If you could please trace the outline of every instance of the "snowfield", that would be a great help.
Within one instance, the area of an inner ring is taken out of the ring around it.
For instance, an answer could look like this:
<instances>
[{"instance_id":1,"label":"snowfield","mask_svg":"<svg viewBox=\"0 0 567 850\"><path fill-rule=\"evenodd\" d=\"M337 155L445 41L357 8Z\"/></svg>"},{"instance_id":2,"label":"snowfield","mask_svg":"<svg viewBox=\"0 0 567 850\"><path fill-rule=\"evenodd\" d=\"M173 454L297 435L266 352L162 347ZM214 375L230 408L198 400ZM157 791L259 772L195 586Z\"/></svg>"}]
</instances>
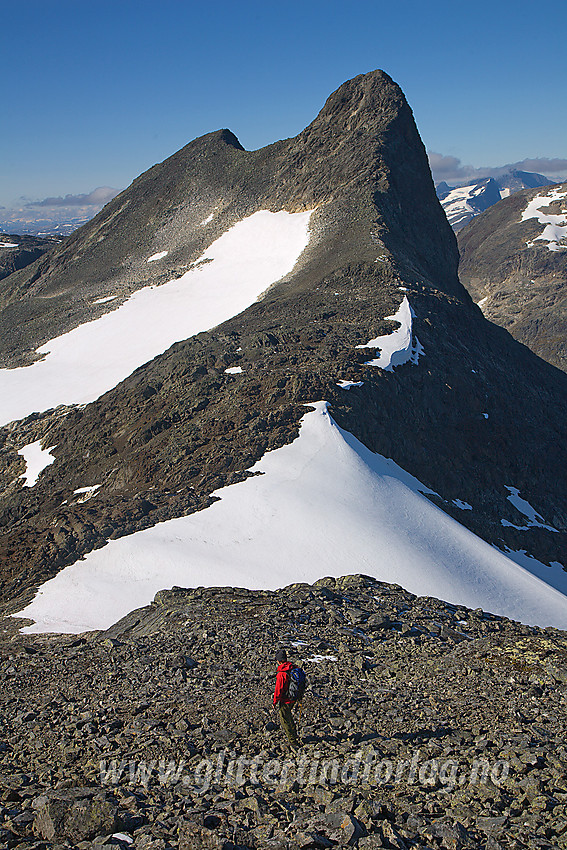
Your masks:
<instances>
[{"instance_id":1,"label":"snowfield","mask_svg":"<svg viewBox=\"0 0 567 850\"><path fill-rule=\"evenodd\" d=\"M60 572L40 588L33 602L17 615L35 620L35 624L22 630L29 633L54 632L74 633L108 627L134 608L148 604L158 590L173 586L236 586L271 589L302 581L311 582L325 575L364 573L385 581L398 583L412 592L494 612L532 624L567 627L567 597L470 532L430 502L422 493L430 491L392 461L373 453L332 420L325 402L317 402L303 418L299 436L290 444L266 454L250 471L260 474L216 491L219 500L204 510L113 541ZM552 582L556 571L539 564Z\"/></svg>"},{"instance_id":2,"label":"snowfield","mask_svg":"<svg viewBox=\"0 0 567 850\"><path fill-rule=\"evenodd\" d=\"M180 278L159 286L148 286L136 292L120 307L96 320L86 323L40 347L38 353L46 355L44 359L26 367L0 370L0 425L64 404L69 405L91 402L115 386L137 368L165 351L174 343L211 328L244 310L272 284L291 271L308 242L310 211L298 213L259 211L236 224L213 243L197 262L211 260L190 270Z\"/></svg>"},{"instance_id":3,"label":"snowfield","mask_svg":"<svg viewBox=\"0 0 567 850\"><path fill-rule=\"evenodd\" d=\"M565 240L567 240L567 207L559 214L550 214L542 212L542 208L547 207L554 201L567 198L567 192L562 192L557 189L553 189L546 194L538 195L529 202L522 215L521 222L536 218L540 224L546 224L542 234L533 241L526 244L530 247L534 246L534 242L540 240L548 242L547 248L551 251L559 251L567 247Z\"/></svg>"}]
</instances>

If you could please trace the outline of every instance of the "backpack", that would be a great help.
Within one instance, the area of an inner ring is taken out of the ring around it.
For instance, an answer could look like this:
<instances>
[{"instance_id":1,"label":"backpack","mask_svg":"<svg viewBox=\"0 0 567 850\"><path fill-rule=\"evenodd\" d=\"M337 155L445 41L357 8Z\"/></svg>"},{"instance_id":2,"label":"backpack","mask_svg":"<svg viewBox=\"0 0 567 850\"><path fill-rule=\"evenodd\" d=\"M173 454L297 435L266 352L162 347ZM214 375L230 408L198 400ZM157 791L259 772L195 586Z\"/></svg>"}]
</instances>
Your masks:
<instances>
[{"instance_id":1,"label":"backpack","mask_svg":"<svg viewBox=\"0 0 567 850\"><path fill-rule=\"evenodd\" d=\"M301 701L303 697L307 684L307 678L303 669L294 666L289 672L288 698L295 701Z\"/></svg>"}]
</instances>

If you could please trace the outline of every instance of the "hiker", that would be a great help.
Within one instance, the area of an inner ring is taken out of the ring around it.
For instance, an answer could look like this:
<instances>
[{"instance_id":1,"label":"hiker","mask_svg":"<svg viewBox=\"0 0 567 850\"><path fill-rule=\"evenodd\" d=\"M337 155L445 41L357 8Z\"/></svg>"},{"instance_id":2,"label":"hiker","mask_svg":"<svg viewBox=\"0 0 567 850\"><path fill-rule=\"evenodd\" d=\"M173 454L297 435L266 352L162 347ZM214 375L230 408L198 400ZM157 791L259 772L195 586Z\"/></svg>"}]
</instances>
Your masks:
<instances>
[{"instance_id":1,"label":"hiker","mask_svg":"<svg viewBox=\"0 0 567 850\"><path fill-rule=\"evenodd\" d=\"M289 741L292 750L296 750L301 746L298 739L297 730L292 714L292 708L299 700L289 698L290 672L295 666L287 660L287 654L285 649L280 649L276 654L276 661L278 664L276 681L273 702L274 707L278 706L281 725Z\"/></svg>"}]
</instances>

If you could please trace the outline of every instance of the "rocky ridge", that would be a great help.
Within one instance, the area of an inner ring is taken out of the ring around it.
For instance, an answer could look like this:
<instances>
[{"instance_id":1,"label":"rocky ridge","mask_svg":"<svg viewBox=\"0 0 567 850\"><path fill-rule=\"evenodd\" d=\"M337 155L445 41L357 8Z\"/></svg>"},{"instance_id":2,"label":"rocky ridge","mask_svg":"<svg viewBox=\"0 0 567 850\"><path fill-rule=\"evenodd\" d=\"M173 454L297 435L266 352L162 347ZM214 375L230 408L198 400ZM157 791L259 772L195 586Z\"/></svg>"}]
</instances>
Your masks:
<instances>
[{"instance_id":1,"label":"rocky ridge","mask_svg":"<svg viewBox=\"0 0 567 850\"><path fill-rule=\"evenodd\" d=\"M260 209L297 211L318 208L312 227L317 237L304 258L296 289L311 275L332 274L346 263L375 263L378 248L386 264L394 254L397 263L418 274L435 275L438 287L456 293L460 289L455 277L456 249L434 194L424 149L402 90L383 72L377 71L346 82L330 96L316 119L296 137L256 151L245 151L231 131L222 129L194 140L171 157L143 174L49 255L9 278L0 305L0 353L6 366L20 365L36 358L35 349L48 340L117 307L132 291L180 277L212 242L236 222ZM147 263L149 257L165 250L168 254L158 263ZM94 300L115 295L113 304L93 304ZM419 190L425 177L429 184L426 191Z\"/></svg>"},{"instance_id":2,"label":"rocky ridge","mask_svg":"<svg viewBox=\"0 0 567 850\"><path fill-rule=\"evenodd\" d=\"M0 429L1 524L0 559L1 597L7 611L19 610L32 596L39 583L108 540L208 506L214 489L242 480L265 452L294 440L307 402L326 399L336 420L372 450L389 457L440 495L430 498L472 530L502 548L526 550L547 563L567 563L567 482L556 474L565 464L567 397L566 378L485 319L457 279L457 244L435 195L424 148L402 91L381 71L347 81L328 100L318 117L300 135L255 152L245 152L229 130L208 134L140 177L90 222L33 266L6 279L4 354L10 363L18 362L47 337L93 315L92 297L127 291L180 274L230 224L259 209L312 210L312 240L293 271L246 311L212 330L176 344L91 405L34 415ZM356 347L395 328L385 317L394 314L405 293L415 313L414 332L426 351L418 366L407 364L389 373L367 365L368 351ZM17 449L40 438L57 456L33 488L21 487L24 462ZM524 519L508 500L506 485L514 486L557 531L533 527L523 531ZM88 502L74 495L85 483L102 485ZM168 249L164 268L146 262L148 254ZM363 383L345 392L337 384L341 378ZM224 372L233 365L244 369L238 377ZM459 509L464 500L475 509Z\"/></svg>"},{"instance_id":3,"label":"rocky ridge","mask_svg":"<svg viewBox=\"0 0 567 850\"><path fill-rule=\"evenodd\" d=\"M481 302L483 312L487 318L507 329L514 337L550 363L567 372L567 249L550 251L546 242L537 240L544 228L534 217L522 222L522 214L531 200L536 196L547 194L544 188L521 191L502 201L479 216L457 235L461 257L459 268L460 279L475 301ZM561 200L550 200L549 209L542 204L544 211L559 215L562 207ZM567 182L553 186L552 192L567 192Z\"/></svg>"},{"instance_id":4,"label":"rocky ridge","mask_svg":"<svg viewBox=\"0 0 567 850\"><path fill-rule=\"evenodd\" d=\"M3 620L0 635L1 726L0 739L0 839L3 847L30 850L126 848L156 850L200 848L276 850L331 847L513 850L567 847L567 751L563 734L567 720L567 633L537 628L408 592L359 574L293 585L276 592L223 588L161 590L151 605L133 612L107 631L73 637L20 635L15 630L20 621ZM288 750L270 707L275 673L274 654L283 645L308 674L309 685L300 716L303 762Z\"/></svg>"}]
</instances>

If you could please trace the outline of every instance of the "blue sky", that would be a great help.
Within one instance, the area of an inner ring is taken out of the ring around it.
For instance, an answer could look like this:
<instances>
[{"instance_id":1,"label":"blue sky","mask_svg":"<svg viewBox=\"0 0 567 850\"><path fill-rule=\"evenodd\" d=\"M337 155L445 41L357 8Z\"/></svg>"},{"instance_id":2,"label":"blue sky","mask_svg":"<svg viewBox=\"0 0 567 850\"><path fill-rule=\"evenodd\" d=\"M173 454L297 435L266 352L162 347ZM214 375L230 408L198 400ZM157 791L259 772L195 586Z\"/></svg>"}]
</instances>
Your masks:
<instances>
[{"instance_id":1,"label":"blue sky","mask_svg":"<svg viewBox=\"0 0 567 850\"><path fill-rule=\"evenodd\" d=\"M60 0L56 4L40 0L0 0L0 57L3 127L0 137L0 204L11 206L20 197L37 200L52 196L87 193L100 186L125 187L139 174L198 135L228 126L249 150L297 133L314 118L329 94L347 79L375 68L385 69L404 89L427 148L475 167L496 166L529 158L567 158L567 100L561 75L567 20L567 4L555 4L547 16L535 2L420 2L304 0L203 3L190 0Z\"/></svg>"}]
</instances>

